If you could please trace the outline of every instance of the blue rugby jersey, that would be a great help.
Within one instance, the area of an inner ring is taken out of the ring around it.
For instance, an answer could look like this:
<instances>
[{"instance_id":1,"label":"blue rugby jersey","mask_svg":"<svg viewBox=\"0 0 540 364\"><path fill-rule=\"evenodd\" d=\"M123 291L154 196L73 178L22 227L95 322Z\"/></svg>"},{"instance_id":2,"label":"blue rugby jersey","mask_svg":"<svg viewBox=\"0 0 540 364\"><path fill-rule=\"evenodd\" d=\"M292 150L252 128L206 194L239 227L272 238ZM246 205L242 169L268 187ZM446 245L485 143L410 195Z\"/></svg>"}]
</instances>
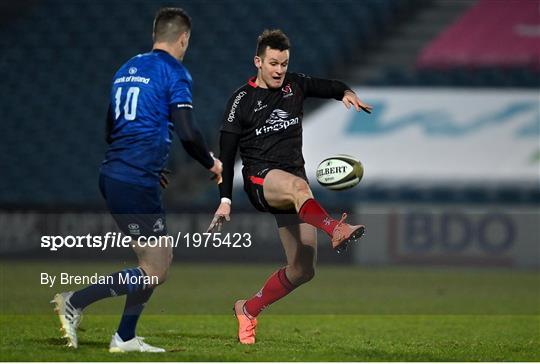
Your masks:
<instances>
[{"instance_id":1,"label":"blue rugby jersey","mask_svg":"<svg viewBox=\"0 0 540 364\"><path fill-rule=\"evenodd\" d=\"M165 166L168 158L172 137L173 125L169 117L171 105L192 107L192 79L187 69L177 60L165 51L155 50L148 53L137 55L121 66L114 76L111 92L111 115L113 122L109 137L110 143L101 167L101 173L119 180L139 185L152 186L159 182L159 173Z\"/></svg>"}]
</instances>

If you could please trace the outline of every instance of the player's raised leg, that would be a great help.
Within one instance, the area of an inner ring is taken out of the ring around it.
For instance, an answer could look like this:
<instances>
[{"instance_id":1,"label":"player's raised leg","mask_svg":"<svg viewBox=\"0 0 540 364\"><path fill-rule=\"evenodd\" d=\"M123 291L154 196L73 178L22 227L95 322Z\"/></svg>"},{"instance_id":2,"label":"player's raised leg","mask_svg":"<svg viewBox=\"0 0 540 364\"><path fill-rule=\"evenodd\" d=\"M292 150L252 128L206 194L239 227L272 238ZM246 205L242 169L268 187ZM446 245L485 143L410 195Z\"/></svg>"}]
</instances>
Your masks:
<instances>
[{"instance_id":1,"label":"player's raised leg","mask_svg":"<svg viewBox=\"0 0 540 364\"><path fill-rule=\"evenodd\" d=\"M349 243L362 237L366 228L362 225L350 225L343 222L348 216L344 213L339 221L332 218L314 198L311 190L308 184L304 179L282 170L274 169L268 172L264 179L263 188L265 199L270 206L279 209L288 209L293 208L297 211L300 218L305 222L315 227L324 231L331 237L332 247L339 252L345 249Z\"/></svg>"},{"instance_id":2,"label":"player's raised leg","mask_svg":"<svg viewBox=\"0 0 540 364\"><path fill-rule=\"evenodd\" d=\"M264 285L253 297L248 300L240 300L235 303L235 312L239 325L238 335L240 343L247 344L251 344L255 343L255 339L257 322L257 317L266 307L287 295L300 285L309 281L313 278L315 270L316 254L316 230L313 226L306 224L298 224L279 228L279 235L283 245L287 258L287 265L275 272L269 277Z\"/></svg>"}]
</instances>

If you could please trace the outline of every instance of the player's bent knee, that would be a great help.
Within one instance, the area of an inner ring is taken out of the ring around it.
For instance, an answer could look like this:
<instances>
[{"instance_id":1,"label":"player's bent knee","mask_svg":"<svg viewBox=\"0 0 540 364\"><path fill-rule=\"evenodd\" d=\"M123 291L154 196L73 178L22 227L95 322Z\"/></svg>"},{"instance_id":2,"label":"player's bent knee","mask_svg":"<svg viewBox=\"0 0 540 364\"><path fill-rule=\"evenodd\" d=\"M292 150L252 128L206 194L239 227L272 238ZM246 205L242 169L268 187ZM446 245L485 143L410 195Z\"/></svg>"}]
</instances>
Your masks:
<instances>
[{"instance_id":1,"label":"player's bent knee","mask_svg":"<svg viewBox=\"0 0 540 364\"><path fill-rule=\"evenodd\" d=\"M311 196L311 191L309 186L307 182L304 180L300 178L295 178L292 183L293 187L292 188L293 194L295 197L306 196Z\"/></svg>"}]
</instances>

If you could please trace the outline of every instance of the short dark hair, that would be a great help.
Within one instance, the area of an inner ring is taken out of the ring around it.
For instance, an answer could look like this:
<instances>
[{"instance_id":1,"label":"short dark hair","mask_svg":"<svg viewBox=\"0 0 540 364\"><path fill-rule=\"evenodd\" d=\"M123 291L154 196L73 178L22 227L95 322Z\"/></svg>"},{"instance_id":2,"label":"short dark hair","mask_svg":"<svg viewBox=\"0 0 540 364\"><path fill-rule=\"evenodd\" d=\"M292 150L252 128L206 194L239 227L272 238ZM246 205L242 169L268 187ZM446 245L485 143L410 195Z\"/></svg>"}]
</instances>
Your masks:
<instances>
[{"instance_id":1,"label":"short dark hair","mask_svg":"<svg viewBox=\"0 0 540 364\"><path fill-rule=\"evenodd\" d=\"M267 47L275 49L283 51L291 48L290 42L288 38L282 30L277 29L270 30L266 28L258 38L257 41L256 56L261 57L265 52Z\"/></svg>"},{"instance_id":2,"label":"short dark hair","mask_svg":"<svg viewBox=\"0 0 540 364\"><path fill-rule=\"evenodd\" d=\"M176 41L180 35L185 32L189 32L191 29L191 18L182 8L165 7L160 9L159 10L154 18L153 33L154 41L164 42L168 42L170 43Z\"/></svg>"}]
</instances>

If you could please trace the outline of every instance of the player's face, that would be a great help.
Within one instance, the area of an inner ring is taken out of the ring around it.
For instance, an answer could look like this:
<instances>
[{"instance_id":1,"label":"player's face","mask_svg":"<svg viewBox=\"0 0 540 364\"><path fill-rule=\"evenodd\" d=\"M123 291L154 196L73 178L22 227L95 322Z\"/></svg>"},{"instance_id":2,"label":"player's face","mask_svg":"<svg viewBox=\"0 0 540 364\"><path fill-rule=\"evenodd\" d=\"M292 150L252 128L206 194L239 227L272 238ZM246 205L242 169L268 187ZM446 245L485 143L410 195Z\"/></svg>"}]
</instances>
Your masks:
<instances>
[{"instance_id":1,"label":"player's face","mask_svg":"<svg viewBox=\"0 0 540 364\"><path fill-rule=\"evenodd\" d=\"M273 49L267 47L265 53L260 57L255 57L255 64L259 70L259 79L265 84L261 86L273 89L282 87L286 72L288 67L289 57L289 50L279 51L281 50Z\"/></svg>"}]
</instances>

